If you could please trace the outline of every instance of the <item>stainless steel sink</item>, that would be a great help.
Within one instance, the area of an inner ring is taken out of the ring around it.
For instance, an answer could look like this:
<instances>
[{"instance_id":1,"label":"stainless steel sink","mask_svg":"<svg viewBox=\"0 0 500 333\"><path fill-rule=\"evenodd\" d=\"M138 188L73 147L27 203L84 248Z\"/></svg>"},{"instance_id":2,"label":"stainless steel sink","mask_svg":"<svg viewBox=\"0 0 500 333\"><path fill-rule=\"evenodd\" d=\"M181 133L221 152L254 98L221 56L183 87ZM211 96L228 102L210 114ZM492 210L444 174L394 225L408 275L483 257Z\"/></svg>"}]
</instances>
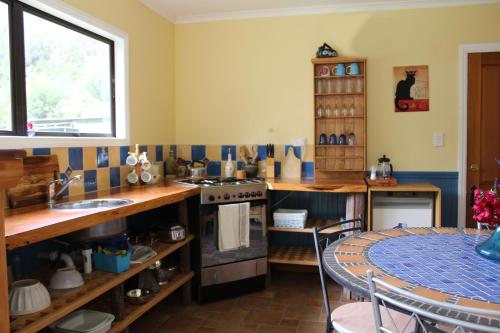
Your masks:
<instances>
[{"instance_id":1,"label":"stainless steel sink","mask_svg":"<svg viewBox=\"0 0 500 333\"><path fill-rule=\"evenodd\" d=\"M66 235L62 237L65 240L71 242L87 242L111 237L126 232L127 226L125 217L119 219L99 224L92 227L80 230ZM52 206L53 209L68 210L83 209L81 210L90 209L111 208L133 203L133 200L121 199L91 199L87 200L73 201L56 204Z\"/></svg>"},{"instance_id":2,"label":"stainless steel sink","mask_svg":"<svg viewBox=\"0 0 500 333\"><path fill-rule=\"evenodd\" d=\"M51 207L54 209L88 209L109 208L116 207L132 203L134 202L132 200L122 199L91 199L89 200L84 200L67 202L56 204Z\"/></svg>"}]
</instances>

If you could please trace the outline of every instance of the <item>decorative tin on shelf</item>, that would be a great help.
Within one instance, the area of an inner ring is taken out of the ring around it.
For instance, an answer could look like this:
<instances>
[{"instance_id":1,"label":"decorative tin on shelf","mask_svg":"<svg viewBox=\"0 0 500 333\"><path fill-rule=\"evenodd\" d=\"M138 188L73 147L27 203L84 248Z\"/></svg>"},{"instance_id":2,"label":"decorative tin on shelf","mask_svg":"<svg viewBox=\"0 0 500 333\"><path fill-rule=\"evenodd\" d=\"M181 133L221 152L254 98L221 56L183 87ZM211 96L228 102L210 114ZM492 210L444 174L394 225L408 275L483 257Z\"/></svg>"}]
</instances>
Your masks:
<instances>
[{"instance_id":1,"label":"decorative tin on shelf","mask_svg":"<svg viewBox=\"0 0 500 333\"><path fill-rule=\"evenodd\" d=\"M316 56L319 58L331 57L335 57L337 56L337 52L330 46L326 43L323 44L323 45L319 47L316 53Z\"/></svg>"}]
</instances>

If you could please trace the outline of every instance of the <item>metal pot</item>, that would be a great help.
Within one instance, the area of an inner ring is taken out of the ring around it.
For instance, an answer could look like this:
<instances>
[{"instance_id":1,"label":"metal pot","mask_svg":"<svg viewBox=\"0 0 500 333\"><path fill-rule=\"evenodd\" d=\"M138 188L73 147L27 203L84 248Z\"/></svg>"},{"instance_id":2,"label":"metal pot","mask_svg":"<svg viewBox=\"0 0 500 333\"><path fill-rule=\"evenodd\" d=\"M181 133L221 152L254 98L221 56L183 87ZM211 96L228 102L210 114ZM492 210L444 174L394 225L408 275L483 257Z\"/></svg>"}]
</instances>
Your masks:
<instances>
[{"instance_id":1,"label":"metal pot","mask_svg":"<svg viewBox=\"0 0 500 333\"><path fill-rule=\"evenodd\" d=\"M127 228L126 219L122 218L120 219L99 224L95 226L70 233L64 236L63 239L73 242L82 242L91 241L113 237L114 236L125 232Z\"/></svg>"},{"instance_id":2,"label":"metal pot","mask_svg":"<svg viewBox=\"0 0 500 333\"><path fill-rule=\"evenodd\" d=\"M188 171L190 176L193 177L206 177L207 175L207 166L209 162L209 160L205 158L204 160L196 160L192 161L192 163L188 165Z\"/></svg>"}]
</instances>

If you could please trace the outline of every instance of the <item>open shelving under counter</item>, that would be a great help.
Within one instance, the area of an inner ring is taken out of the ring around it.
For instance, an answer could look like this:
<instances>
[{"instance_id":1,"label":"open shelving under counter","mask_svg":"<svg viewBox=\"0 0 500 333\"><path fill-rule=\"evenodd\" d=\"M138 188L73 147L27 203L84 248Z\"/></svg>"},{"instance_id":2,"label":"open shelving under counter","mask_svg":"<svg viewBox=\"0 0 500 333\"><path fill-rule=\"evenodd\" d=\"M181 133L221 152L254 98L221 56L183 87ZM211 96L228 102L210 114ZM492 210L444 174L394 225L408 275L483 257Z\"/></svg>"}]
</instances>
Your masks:
<instances>
[{"instance_id":1,"label":"open shelving under counter","mask_svg":"<svg viewBox=\"0 0 500 333\"><path fill-rule=\"evenodd\" d=\"M317 266L317 259L313 248L297 246L271 246L270 248L268 262L272 264L298 265L305 266Z\"/></svg>"},{"instance_id":2,"label":"open shelving under counter","mask_svg":"<svg viewBox=\"0 0 500 333\"><path fill-rule=\"evenodd\" d=\"M95 271L90 274L84 275L85 285L65 292L58 292L51 295L52 301L50 306L46 309L30 315L19 316L11 320L10 325L11 333L26 333L37 332L93 300L108 291L124 282L131 277L146 269L155 262L165 257L187 245L194 239L194 235L188 235L185 240L175 243L170 244L157 242L153 248L158 254L141 264L131 264L130 269L127 271L119 274L99 271ZM143 313L167 296L176 289L189 281L194 274L190 272L181 274L173 282L165 286L150 302L159 298L155 303L151 303L148 308L142 307L129 312L131 316L139 315ZM126 317L120 322L127 322L129 324L138 317L132 320Z\"/></svg>"},{"instance_id":3,"label":"open shelving under counter","mask_svg":"<svg viewBox=\"0 0 500 333\"><path fill-rule=\"evenodd\" d=\"M268 227L268 231L275 232L282 232L303 233L312 233L312 227L321 227L327 224L337 222L339 221L335 219L308 219L306 223L305 228L289 228L270 226ZM323 230L322 233L327 233L340 230L342 229L339 227L334 227Z\"/></svg>"},{"instance_id":4,"label":"open shelving under counter","mask_svg":"<svg viewBox=\"0 0 500 333\"><path fill-rule=\"evenodd\" d=\"M193 272L187 272L189 273L179 274L171 281L166 285L160 287L160 291L154 295L152 299L145 303L146 304L137 305L126 303L125 308L125 319L120 321L116 321L112 324L112 328L106 333L116 333L121 332L125 329L142 315L175 291L193 278L194 274Z\"/></svg>"}]
</instances>

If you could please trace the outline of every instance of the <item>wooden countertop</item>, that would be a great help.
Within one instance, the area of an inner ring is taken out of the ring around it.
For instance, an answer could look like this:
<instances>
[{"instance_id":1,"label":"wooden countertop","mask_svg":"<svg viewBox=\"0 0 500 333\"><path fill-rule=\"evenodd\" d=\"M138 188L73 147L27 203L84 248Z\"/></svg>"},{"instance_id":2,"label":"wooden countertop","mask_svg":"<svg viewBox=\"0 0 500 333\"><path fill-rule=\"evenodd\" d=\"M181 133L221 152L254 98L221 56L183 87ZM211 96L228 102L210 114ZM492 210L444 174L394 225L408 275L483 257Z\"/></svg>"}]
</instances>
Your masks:
<instances>
[{"instance_id":1,"label":"wooden countertop","mask_svg":"<svg viewBox=\"0 0 500 333\"><path fill-rule=\"evenodd\" d=\"M373 192L373 191L378 192L440 192L441 190L440 188L432 184L428 183L403 183L395 186L369 186L369 190Z\"/></svg>"},{"instance_id":2,"label":"wooden countertop","mask_svg":"<svg viewBox=\"0 0 500 333\"><path fill-rule=\"evenodd\" d=\"M127 199L134 201L130 204L107 209L65 210L48 209L45 205L37 205L13 210L5 209L5 233L7 249L12 249L55 237L127 216L178 202L200 193L199 187L168 182L160 185L140 187L126 187L99 192L77 197L71 197L69 201L84 199L104 198Z\"/></svg>"},{"instance_id":3,"label":"wooden countertop","mask_svg":"<svg viewBox=\"0 0 500 333\"><path fill-rule=\"evenodd\" d=\"M280 179L276 178L274 179L266 179L269 190L288 191L297 191L320 192L345 193L363 193L367 192L368 187L364 179L344 179L324 180L304 179Z\"/></svg>"}]
</instances>

